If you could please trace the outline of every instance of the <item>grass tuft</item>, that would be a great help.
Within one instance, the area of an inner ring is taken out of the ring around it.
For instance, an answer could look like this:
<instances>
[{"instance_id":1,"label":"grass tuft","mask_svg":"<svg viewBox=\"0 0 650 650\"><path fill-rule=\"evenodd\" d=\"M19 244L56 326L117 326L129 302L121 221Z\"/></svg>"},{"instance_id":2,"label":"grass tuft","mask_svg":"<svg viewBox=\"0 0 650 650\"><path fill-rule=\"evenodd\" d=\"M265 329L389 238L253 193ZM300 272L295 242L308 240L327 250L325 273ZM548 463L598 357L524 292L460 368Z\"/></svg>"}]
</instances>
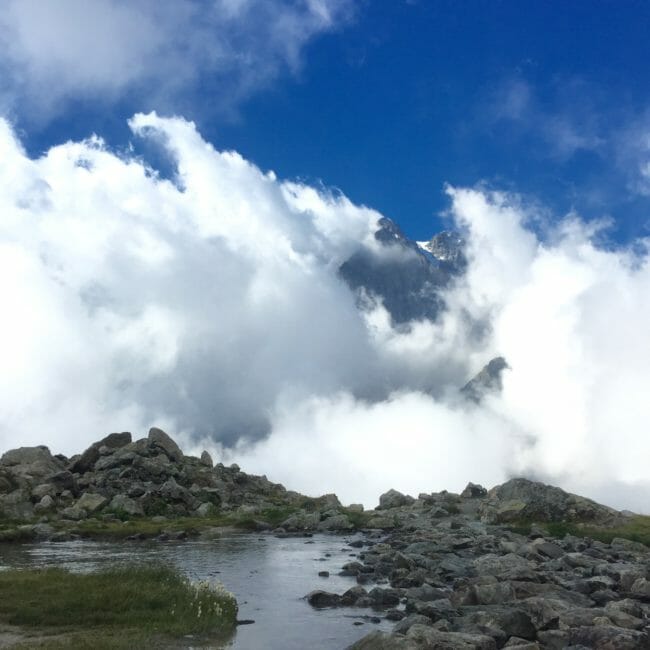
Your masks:
<instances>
[{"instance_id":1,"label":"grass tuft","mask_svg":"<svg viewBox=\"0 0 650 650\"><path fill-rule=\"evenodd\" d=\"M231 631L236 623L237 605L235 598L221 586L205 582L193 583L173 569L163 566L139 566L135 565L112 568L86 574L75 574L59 568L0 571L0 622L29 631L43 631L56 635L67 634L62 644L69 644L74 637L81 648L86 637L106 640L106 647L130 647L134 639L175 638L190 634L225 633ZM52 647L57 647L56 637L48 644Z\"/></svg>"},{"instance_id":2,"label":"grass tuft","mask_svg":"<svg viewBox=\"0 0 650 650\"><path fill-rule=\"evenodd\" d=\"M650 516L636 515L621 523L613 525L598 525L591 522L559 522L537 523L536 525L545 530L550 537L561 538L567 535L571 535L579 537L588 537L609 544L614 538L623 538L650 546ZM526 521L520 521L506 527L513 532L525 535L530 533L532 522Z\"/></svg>"}]
</instances>

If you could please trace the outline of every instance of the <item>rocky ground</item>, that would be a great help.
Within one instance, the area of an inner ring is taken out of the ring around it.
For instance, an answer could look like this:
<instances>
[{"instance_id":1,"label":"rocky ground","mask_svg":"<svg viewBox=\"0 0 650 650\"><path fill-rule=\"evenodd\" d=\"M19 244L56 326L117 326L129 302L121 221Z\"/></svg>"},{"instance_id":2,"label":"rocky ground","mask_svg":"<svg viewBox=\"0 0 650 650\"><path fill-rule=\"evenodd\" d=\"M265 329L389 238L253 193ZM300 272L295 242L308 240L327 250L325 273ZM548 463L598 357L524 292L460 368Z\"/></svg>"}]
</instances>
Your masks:
<instances>
[{"instance_id":1,"label":"rocky ground","mask_svg":"<svg viewBox=\"0 0 650 650\"><path fill-rule=\"evenodd\" d=\"M617 650L650 649L650 547L620 537L606 543L572 535L558 539L549 537L540 526L531 525L528 534L516 533L503 524L508 521L589 521L618 527L627 516L556 488L517 478L489 492L471 483L461 495L441 494L421 495L417 500L392 491L383 496L374 517L394 526L392 532L370 532L362 539L357 560L342 566L343 573L356 576L359 585L340 595L317 589L306 597L313 607L350 607L371 608L376 614L396 621L393 633L372 632L349 650L455 649L459 648L489 650L506 647L555 650L592 648Z\"/></svg>"},{"instance_id":2,"label":"rocky ground","mask_svg":"<svg viewBox=\"0 0 650 650\"><path fill-rule=\"evenodd\" d=\"M246 526L282 535L308 534L312 531L364 531L352 544L358 557L340 568L346 575L355 576L359 585L340 595L317 589L306 597L312 607L367 607L370 614L396 621L393 633L373 632L352 647L358 650L432 648L555 648L650 649L650 547L625 537L649 520L613 510L557 488L517 478L489 491L470 483L461 495L444 492L411 497L392 490L381 496L377 509L364 512L360 505L344 508L333 494L310 499L260 477L245 474L236 466L214 465L206 452L199 458L185 456L175 442L160 429L152 429L146 439L133 441L130 433L111 434L73 458L51 454L47 447L22 448L6 452L0 459L0 541L43 539L58 540L124 529L134 537L184 535L188 520L194 533L209 526L246 522Z\"/></svg>"}]
</instances>

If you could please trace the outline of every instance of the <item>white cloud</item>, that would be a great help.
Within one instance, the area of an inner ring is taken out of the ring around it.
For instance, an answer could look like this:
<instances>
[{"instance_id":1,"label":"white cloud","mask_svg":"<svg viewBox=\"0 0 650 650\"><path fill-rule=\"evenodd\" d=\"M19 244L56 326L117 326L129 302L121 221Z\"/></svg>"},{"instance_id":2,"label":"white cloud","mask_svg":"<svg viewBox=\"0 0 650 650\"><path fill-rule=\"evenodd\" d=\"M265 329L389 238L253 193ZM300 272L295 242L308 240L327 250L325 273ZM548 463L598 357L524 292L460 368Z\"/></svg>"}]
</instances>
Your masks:
<instances>
[{"instance_id":1,"label":"white cloud","mask_svg":"<svg viewBox=\"0 0 650 650\"><path fill-rule=\"evenodd\" d=\"M137 436L156 423L179 435L187 452L205 444L222 457L308 493L338 491L344 500L371 503L389 486L411 492L461 488L469 479L491 485L517 473L536 476L620 506L647 510L648 405L650 354L646 329L650 318L650 266L647 252L598 249L596 231L572 214L540 236L528 228L534 212L511 195L450 187L451 214L468 235L470 263L466 276L446 296L449 309L439 321L414 323L409 330L394 330L381 304L363 314L356 309L352 294L337 276L337 267L362 244L371 245L379 213L350 203L344 196L278 180L232 152L218 152L202 139L190 122L138 114L129 123L136 133L163 141L178 170L173 182L162 179L138 159L112 153L99 138L54 147L36 161L28 158L6 123L0 121L0 289L4 312L0 324L0 451L24 444L48 444L55 450L73 454L111 430L132 430ZM457 389L497 353L508 359L502 394L473 407L461 401Z\"/></svg>"},{"instance_id":2,"label":"white cloud","mask_svg":"<svg viewBox=\"0 0 650 650\"><path fill-rule=\"evenodd\" d=\"M346 23L353 16L352 0L297 0L290 2L275 0L189 0L182 2L99 0L7 0L0 15L0 108L39 120L46 120L64 109L69 101L90 101L115 102L129 96L135 98L139 106L180 107L190 91L201 93L201 86L207 83L219 89L209 95L212 109L232 110L241 99L272 81L282 70L299 71L304 46L315 37Z\"/></svg>"},{"instance_id":3,"label":"white cloud","mask_svg":"<svg viewBox=\"0 0 650 650\"><path fill-rule=\"evenodd\" d=\"M605 152L607 143L592 96L597 94L589 85L578 79L557 79L547 92L550 98L542 102L539 90L519 75L503 81L490 90L484 116L490 124L505 124L517 134L526 134L543 143L543 147L535 153L540 157L549 157L564 162L580 151Z\"/></svg>"}]
</instances>

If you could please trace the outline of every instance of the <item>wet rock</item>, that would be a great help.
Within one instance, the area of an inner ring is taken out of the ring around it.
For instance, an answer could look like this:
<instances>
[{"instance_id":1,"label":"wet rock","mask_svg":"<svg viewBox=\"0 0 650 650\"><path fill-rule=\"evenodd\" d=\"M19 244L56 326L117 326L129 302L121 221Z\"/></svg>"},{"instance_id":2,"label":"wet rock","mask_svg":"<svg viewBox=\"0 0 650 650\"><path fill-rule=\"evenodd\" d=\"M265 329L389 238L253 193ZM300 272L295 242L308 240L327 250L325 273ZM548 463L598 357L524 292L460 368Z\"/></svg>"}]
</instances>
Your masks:
<instances>
[{"instance_id":1,"label":"wet rock","mask_svg":"<svg viewBox=\"0 0 650 650\"><path fill-rule=\"evenodd\" d=\"M312 607L319 608L327 608L339 606L341 599L340 595L320 590L316 590L309 593L306 597L307 601Z\"/></svg>"},{"instance_id":2,"label":"wet rock","mask_svg":"<svg viewBox=\"0 0 650 650\"><path fill-rule=\"evenodd\" d=\"M364 587L358 586L354 586L343 593L340 599L340 604L344 606L352 606L357 605L360 601L368 598L368 593Z\"/></svg>"},{"instance_id":3,"label":"wet rock","mask_svg":"<svg viewBox=\"0 0 650 650\"><path fill-rule=\"evenodd\" d=\"M388 608L399 604L401 595L399 590L390 588L384 589L377 587L371 590L368 595L372 603L373 607L380 608Z\"/></svg>"},{"instance_id":4,"label":"wet rock","mask_svg":"<svg viewBox=\"0 0 650 650\"><path fill-rule=\"evenodd\" d=\"M407 639L411 639L418 643L420 648L450 648L461 650L496 650L497 647L494 639L487 635L455 632L446 632L422 625L414 625L409 630L406 636Z\"/></svg>"}]
</instances>

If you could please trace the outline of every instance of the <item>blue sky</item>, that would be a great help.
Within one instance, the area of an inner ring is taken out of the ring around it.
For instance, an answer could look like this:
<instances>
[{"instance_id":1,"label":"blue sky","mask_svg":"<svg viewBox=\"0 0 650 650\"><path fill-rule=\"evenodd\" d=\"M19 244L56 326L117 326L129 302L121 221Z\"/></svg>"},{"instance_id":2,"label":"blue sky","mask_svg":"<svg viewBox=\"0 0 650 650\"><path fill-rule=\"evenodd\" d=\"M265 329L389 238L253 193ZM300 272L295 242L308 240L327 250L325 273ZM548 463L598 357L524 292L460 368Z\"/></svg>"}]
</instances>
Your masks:
<instances>
[{"instance_id":1,"label":"blue sky","mask_svg":"<svg viewBox=\"0 0 650 650\"><path fill-rule=\"evenodd\" d=\"M644 2L545 1L327 2L219 2L215 12L239 13L231 22L205 20L209 3L184 2L196 12L193 17L166 16L147 0L131 4L149 16L152 43L157 30L176 21L183 32L176 49L161 53L159 45L139 50L133 43L148 36L111 34L121 23L105 17L125 3L103 0L92 7L69 0L66 14L43 15L41 4L23 0L22 15L12 21L4 16L4 40L15 45L18 32L25 43L3 59L5 110L19 130L30 153L36 154L55 143L98 133L114 147L125 146L132 137L125 122L136 111L157 109L160 114L179 114L195 120L204 136L219 148L231 148L283 178L298 178L339 188L354 201L374 207L397 221L411 237L423 239L446 224L438 217L448 206L443 184L488 186L521 193L557 216L574 209L587 219L610 217L617 223L610 235L619 242L650 235L650 77L647 66L650 56L650 5ZM210 39L212 27L227 42L233 60L248 59L248 64L207 65L209 46L192 53L186 43ZM34 86L53 83L55 100L44 98L18 78L32 74ZM34 47L39 28L61 31L51 53L47 40ZM82 59L89 63L76 79L68 73ZM105 31L106 49L96 60L90 50L102 48L101 30ZM173 66L185 56L192 75ZM314 18L323 8L329 12L326 21ZM125 70L135 70L132 76L117 82ZM83 30L96 36L74 40ZM273 12L286 18L274 22ZM293 19L291 31L282 26Z\"/></svg>"}]
</instances>

